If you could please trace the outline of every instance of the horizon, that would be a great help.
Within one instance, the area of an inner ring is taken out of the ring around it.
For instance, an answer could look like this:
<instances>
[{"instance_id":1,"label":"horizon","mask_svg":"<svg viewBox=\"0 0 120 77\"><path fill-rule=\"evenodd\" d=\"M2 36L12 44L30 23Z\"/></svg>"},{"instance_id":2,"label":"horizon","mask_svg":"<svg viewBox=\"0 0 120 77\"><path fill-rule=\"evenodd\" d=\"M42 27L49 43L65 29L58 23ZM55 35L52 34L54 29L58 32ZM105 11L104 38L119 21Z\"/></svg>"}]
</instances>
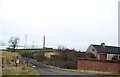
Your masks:
<instances>
[{"instance_id":1,"label":"horizon","mask_svg":"<svg viewBox=\"0 0 120 77\"><path fill-rule=\"evenodd\" d=\"M34 45L34 47L31 45L26 46L24 45L19 45L15 48L17 49L43 49L43 47L41 46ZM81 51L82 50L79 50L75 49L77 51L85 52L88 48L90 45L101 45L102 43L98 44L90 44L86 49ZM1 44L0 49L5 49L11 46L7 45L2 45ZM108 45L107 46L105 42L105 46L112 47L120 47L120 46ZM44 47L47 48L51 48L53 47ZM52 48L54 49L58 49L59 48ZM65 48L67 49L71 49L71 48ZM62 45L61 44L61 46L62 46ZM64 47L64 46L63 45L63 47ZM27 48L25 48L25 47L26 47ZM73 49L75 48L72 48Z\"/></svg>"}]
</instances>

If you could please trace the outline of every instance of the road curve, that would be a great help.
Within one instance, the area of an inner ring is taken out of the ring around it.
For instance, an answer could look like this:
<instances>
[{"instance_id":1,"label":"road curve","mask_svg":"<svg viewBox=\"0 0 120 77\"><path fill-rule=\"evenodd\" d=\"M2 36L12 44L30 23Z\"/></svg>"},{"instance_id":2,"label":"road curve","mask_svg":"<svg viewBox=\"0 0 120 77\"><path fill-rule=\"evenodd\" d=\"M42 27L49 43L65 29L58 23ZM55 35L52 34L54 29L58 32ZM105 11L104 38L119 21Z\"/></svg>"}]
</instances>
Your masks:
<instances>
[{"instance_id":1,"label":"road curve","mask_svg":"<svg viewBox=\"0 0 120 77\"><path fill-rule=\"evenodd\" d=\"M108 76L104 75L106 76L102 75L97 75L84 73L76 72L71 71L61 70L50 68L41 63L35 62L35 61L31 59L26 59L28 60L28 64L31 64L29 65L34 66L33 68L37 69L40 73L40 74L44 76L42 77L46 76L44 77L51 77L49 76L54 77L111 77L113 76Z\"/></svg>"},{"instance_id":2,"label":"road curve","mask_svg":"<svg viewBox=\"0 0 120 77\"><path fill-rule=\"evenodd\" d=\"M89 74L88 74L77 72L70 71L60 70L52 68L50 68L41 63L35 62L34 60L30 59L28 59L29 66L30 65L31 65L35 68L43 75L91 75Z\"/></svg>"}]
</instances>

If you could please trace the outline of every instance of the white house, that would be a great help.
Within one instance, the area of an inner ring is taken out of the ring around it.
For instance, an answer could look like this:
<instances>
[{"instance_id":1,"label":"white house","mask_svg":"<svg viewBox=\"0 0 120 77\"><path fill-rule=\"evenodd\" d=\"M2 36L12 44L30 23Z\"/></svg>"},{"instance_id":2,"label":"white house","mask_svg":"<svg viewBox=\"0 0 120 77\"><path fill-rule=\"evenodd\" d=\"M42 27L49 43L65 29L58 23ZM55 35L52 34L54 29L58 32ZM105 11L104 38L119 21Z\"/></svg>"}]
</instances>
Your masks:
<instances>
[{"instance_id":1,"label":"white house","mask_svg":"<svg viewBox=\"0 0 120 77\"><path fill-rule=\"evenodd\" d=\"M116 56L116 59L120 59L120 47L110 46L106 46L105 43L101 43L101 45L95 45L91 44L86 51L86 53L90 53L94 54L97 59L106 60L112 60L114 56L114 59Z\"/></svg>"}]
</instances>

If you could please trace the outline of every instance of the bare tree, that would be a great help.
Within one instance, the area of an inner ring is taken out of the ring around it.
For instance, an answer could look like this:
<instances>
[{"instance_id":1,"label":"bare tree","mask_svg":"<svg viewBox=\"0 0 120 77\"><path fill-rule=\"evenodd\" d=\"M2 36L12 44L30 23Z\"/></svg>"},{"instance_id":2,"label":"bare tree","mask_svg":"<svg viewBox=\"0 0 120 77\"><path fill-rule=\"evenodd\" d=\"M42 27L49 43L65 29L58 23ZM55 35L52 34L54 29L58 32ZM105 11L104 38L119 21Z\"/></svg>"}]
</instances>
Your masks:
<instances>
[{"instance_id":1,"label":"bare tree","mask_svg":"<svg viewBox=\"0 0 120 77\"><path fill-rule=\"evenodd\" d=\"M12 37L9 39L10 47L12 47L12 51L15 52L15 48L17 47L19 40L19 38L17 37Z\"/></svg>"},{"instance_id":2,"label":"bare tree","mask_svg":"<svg viewBox=\"0 0 120 77\"><path fill-rule=\"evenodd\" d=\"M58 45L58 49L57 47L58 50L63 50L68 49L66 47L62 45Z\"/></svg>"}]
</instances>

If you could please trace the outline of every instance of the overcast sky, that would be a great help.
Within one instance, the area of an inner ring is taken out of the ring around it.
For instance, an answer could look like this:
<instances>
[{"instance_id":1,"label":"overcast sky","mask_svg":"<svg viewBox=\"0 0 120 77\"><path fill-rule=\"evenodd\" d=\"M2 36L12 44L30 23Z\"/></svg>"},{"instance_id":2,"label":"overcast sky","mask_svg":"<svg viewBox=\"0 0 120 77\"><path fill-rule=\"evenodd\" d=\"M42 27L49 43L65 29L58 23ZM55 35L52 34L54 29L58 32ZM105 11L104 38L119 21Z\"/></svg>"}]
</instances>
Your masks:
<instances>
[{"instance_id":1,"label":"overcast sky","mask_svg":"<svg viewBox=\"0 0 120 77\"><path fill-rule=\"evenodd\" d=\"M2 41L6 43L7 44L10 37L15 36L20 38L20 42L19 43L20 45L24 45L25 35L26 33L28 38L27 44L32 46L32 41L34 41L34 44L37 45L42 46L43 37L45 34L46 38L46 46L49 47L57 48L58 45L62 45L69 48L75 48L75 49L84 51L91 44L100 44L103 42L107 44L105 45L113 45L117 46L118 44L118 1L120 1L120 0L0 0L0 42Z\"/></svg>"}]
</instances>

